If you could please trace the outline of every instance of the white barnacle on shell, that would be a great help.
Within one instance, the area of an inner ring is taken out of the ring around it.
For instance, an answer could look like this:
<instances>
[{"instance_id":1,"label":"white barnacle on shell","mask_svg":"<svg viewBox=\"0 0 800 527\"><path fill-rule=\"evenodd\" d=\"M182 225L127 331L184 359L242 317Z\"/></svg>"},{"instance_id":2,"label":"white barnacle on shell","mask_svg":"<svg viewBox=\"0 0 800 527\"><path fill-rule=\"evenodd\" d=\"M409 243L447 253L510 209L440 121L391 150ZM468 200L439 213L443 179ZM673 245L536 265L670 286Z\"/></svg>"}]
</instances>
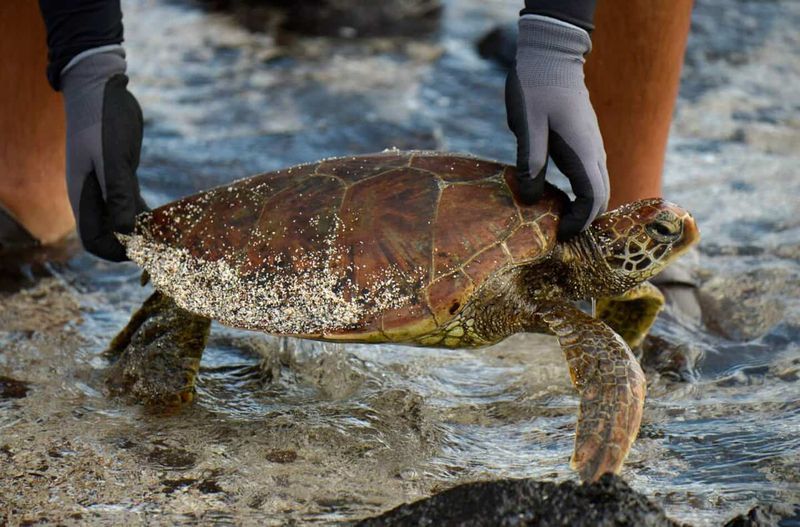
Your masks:
<instances>
[{"instance_id":1,"label":"white barnacle on shell","mask_svg":"<svg viewBox=\"0 0 800 527\"><path fill-rule=\"evenodd\" d=\"M215 260L193 256L187 248L169 246L140 235L130 236L126 241L127 255L147 271L155 288L172 297L178 305L192 312L218 320L227 325L279 334L315 334L356 327L362 321L379 312L404 306L412 299L399 284L413 284L421 275L421 269L405 273L393 268L384 269L355 285L347 276L353 270L354 264L342 266L336 262L346 261L348 250L335 244L333 232L318 251L303 251L273 255L274 266L245 274L239 266L234 265L225 258ZM341 223L335 218L336 227L333 231L339 230ZM345 284L347 295L340 284Z\"/></svg>"}]
</instances>

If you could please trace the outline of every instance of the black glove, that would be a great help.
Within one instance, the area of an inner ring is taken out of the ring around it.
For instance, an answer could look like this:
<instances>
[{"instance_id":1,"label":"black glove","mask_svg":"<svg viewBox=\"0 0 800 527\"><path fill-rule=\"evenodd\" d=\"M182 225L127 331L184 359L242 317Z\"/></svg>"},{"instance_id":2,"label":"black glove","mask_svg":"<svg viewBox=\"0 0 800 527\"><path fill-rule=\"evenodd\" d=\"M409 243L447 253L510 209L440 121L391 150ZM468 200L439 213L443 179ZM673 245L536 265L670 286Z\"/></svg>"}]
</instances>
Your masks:
<instances>
[{"instance_id":1,"label":"black glove","mask_svg":"<svg viewBox=\"0 0 800 527\"><path fill-rule=\"evenodd\" d=\"M536 15L525 15L520 19L516 61L509 73L506 85L506 101L508 125L517 137L517 174L520 198L526 205L534 202L543 194L548 152L558 167L569 179L576 198L562 215L557 238L562 240L570 238L587 227L595 217L606 209L610 192L605 153L598 123L585 86L583 71L584 57L591 49L590 37L585 30L553 18Z\"/></svg>"},{"instance_id":2,"label":"black glove","mask_svg":"<svg viewBox=\"0 0 800 527\"><path fill-rule=\"evenodd\" d=\"M126 64L122 48L88 55L73 65L68 65L60 74L67 118L67 178L68 192L80 238L86 250L99 257L113 261L127 260L124 248L114 236L114 232L127 234L133 230L136 215L148 209L140 194L136 173L140 157L143 124L142 113L137 101L127 89Z\"/></svg>"}]
</instances>

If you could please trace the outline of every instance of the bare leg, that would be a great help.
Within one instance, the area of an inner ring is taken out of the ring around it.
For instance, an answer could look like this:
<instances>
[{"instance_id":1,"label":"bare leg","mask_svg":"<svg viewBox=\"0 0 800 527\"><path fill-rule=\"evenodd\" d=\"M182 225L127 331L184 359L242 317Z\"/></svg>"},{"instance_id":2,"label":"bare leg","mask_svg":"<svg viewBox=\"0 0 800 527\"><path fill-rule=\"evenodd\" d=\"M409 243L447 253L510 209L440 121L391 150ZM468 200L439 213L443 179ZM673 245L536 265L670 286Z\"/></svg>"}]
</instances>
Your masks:
<instances>
[{"instance_id":1,"label":"bare leg","mask_svg":"<svg viewBox=\"0 0 800 527\"><path fill-rule=\"evenodd\" d=\"M595 16L595 30L592 36L593 47L586 64L587 84L600 125L608 158L608 168L611 184L610 208L639 199L661 196L661 179L669 129L676 98L691 14L692 0L601 0L598 4Z\"/></svg>"},{"instance_id":2,"label":"bare leg","mask_svg":"<svg viewBox=\"0 0 800 527\"><path fill-rule=\"evenodd\" d=\"M65 179L65 119L60 95L52 90L45 77L47 55L45 31L37 3L33 1L5 1L0 3L0 112L0 204L37 239L45 243L57 241L73 229L74 222L68 200Z\"/></svg>"}]
</instances>

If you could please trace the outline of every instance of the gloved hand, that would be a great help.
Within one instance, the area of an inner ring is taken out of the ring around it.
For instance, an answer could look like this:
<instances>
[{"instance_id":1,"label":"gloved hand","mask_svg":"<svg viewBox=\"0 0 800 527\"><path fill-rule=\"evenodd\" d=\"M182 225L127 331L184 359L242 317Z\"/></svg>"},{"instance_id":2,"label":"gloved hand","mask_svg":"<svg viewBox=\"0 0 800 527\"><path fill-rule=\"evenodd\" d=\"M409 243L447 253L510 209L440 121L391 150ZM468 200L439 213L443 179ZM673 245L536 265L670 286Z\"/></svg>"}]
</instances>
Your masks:
<instances>
[{"instance_id":1,"label":"gloved hand","mask_svg":"<svg viewBox=\"0 0 800 527\"><path fill-rule=\"evenodd\" d=\"M558 167L569 179L576 198L562 216L558 233L559 240L568 239L586 228L596 216L606 210L610 191L604 147L598 124L584 81L583 69L584 57L591 49L591 39L585 30L553 18L536 15L526 15L520 18L516 62L509 72L506 84L506 107L509 127L517 137L517 174L520 197L527 205L534 202L543 194L548 153Z\"/></svg>"},{"instance_id":2,"label":"gloved hand","mask_svg":"<svg viewBox=\"0 0 800 527\"><path fill-rule=\"evenodd\" d=\"M124 249L113 233L130 233L133 229L135 216L148 208L140 195L136 173L140 157L143 123L141 110L135 98L127 89L126 63L123 50L118 48L87 56L73 65L68 65L61 74L61 86L64 97L67 120L67 180L68 192L80 238L86 250L102 258L113 261L127 260Z\"/></svg>"}]
</instances>

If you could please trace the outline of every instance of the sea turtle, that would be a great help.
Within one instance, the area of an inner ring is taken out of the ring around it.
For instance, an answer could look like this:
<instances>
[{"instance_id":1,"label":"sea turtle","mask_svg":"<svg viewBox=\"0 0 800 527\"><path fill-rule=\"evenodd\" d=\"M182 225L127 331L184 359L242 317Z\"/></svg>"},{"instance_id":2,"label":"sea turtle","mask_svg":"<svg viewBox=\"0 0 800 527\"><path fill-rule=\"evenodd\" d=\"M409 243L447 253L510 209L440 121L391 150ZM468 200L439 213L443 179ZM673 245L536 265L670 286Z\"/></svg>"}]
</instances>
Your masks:
<instances>
[{"instance_id":1,"label":"sea turtle","mask_svg":"<svg viewBox=\"0 0 800 527\"><path fill-rule=\"evenodd\" d=\"M567 241L557 241L559 218L569 199L550 185L535 205L523 205L515 199L515 169L508 165L463 155L397 150L371 155L330 159L247 178L175 201L138 217L134 234L122 238L130 258L146 270L156 290L112 343L109 351L118 357L107 380L113 392L132 393L143 401L189 401L193 395L195 378L212 318L230 326L304 338L342 342L399 343L420 346L457 348L490 345L518 332L542 332L556 335L567 359L572 380L581 396L573 465L584 479L594 480L606 471L618 472L639 429L646 387L644 375L629 347L642 340L664 300L647 280L692 245L700 236L690 213L659 198L640 201L600 215L585 232ZM572 301L599 296L600 320L584 313Z\"/></svg>"}]
</instances>

